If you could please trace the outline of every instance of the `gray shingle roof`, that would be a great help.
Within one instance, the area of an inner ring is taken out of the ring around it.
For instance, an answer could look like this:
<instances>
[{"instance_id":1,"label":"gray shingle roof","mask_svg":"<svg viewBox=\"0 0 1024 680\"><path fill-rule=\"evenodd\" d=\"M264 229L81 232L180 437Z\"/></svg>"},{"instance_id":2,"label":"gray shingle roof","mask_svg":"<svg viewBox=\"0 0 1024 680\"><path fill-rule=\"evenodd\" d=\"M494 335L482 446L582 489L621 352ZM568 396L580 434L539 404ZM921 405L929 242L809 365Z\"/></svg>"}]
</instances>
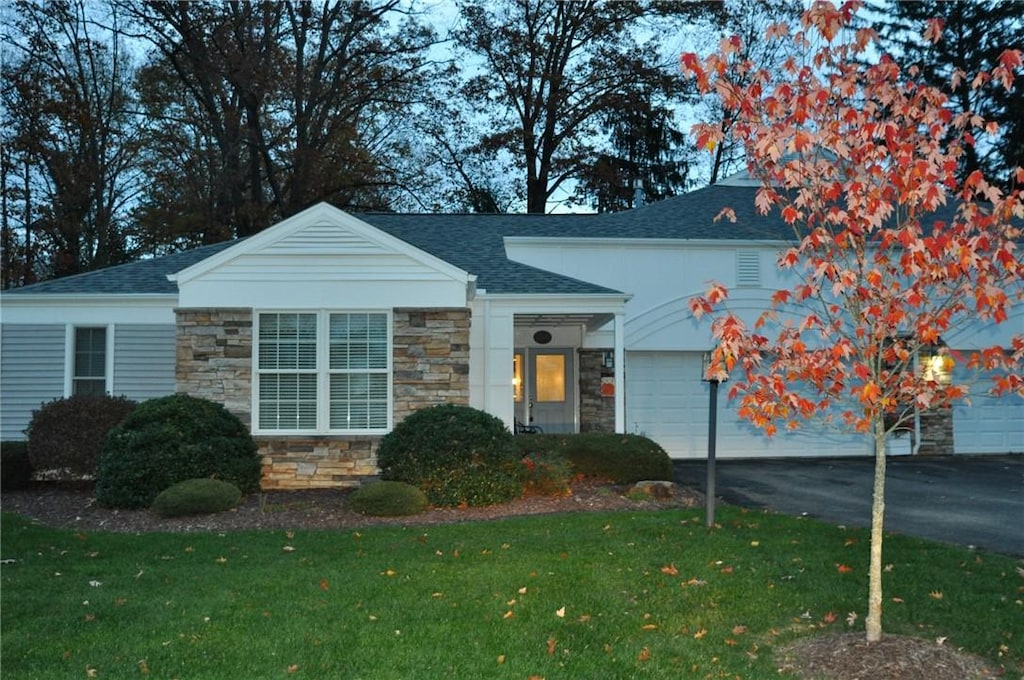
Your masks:
<instances>
[{"instance_id":1,"label":"gray shingle roof","mask_svg":"<svg viewBox=\"0 0 1024 680\"><path fill-rule=\"evenodd\" d=\"M611 294L617 291L508 260L505 254L503 237L552 237L602 239L765 240L785 242L793 240L793 230L775 213L767 216L758 215L754 203L756 187L719 184L624 212L598 215L355 214L360 219L477 277L477 285L491 293ZM239 242L232 241L5 291L9 294L174 294L177 288L166 277ZM736 222L714 220L725 205L734 209ZM950 205L944 212L953 213Z\"/></svg>"}]
</instances>

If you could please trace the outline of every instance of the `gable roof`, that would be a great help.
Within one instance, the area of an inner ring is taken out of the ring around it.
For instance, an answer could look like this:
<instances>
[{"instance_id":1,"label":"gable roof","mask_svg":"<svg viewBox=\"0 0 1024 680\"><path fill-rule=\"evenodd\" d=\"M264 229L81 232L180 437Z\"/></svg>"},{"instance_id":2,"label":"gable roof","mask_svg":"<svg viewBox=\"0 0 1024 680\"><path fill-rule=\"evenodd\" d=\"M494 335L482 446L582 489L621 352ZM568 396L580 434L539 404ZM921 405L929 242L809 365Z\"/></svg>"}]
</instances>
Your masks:
<instances>
[{"instance_id":1,"label":"gable roof","mask_svg":"<svg viewBox=\"0 0 1024 680\"><path fill-rule=\"evenodd\" d=\"M563 294L602 295L620 292L510 260L506 255L504 244L505 237L536 237L590 239L638 239L752 241L788 243L795 239L792 229L776 211L768 215L758 214L754 202L757 185L740 177L620 213L549 215L521 214L448 214L344 213L327 205L323 208L351 217L353 223L366 223L430 256L477 277L477 287L496 294ZM178 288L167 277L191 268L202 269L204 261L237 246L243 241L237 240L4 291L8 294L175 294ZM950 219L956 207L953 202L934 214L934 219ZM714 220L726 205L734 210L736 221ZM249 238L258 242L271 237L268 230ZM290 218L275 226L288 225Z\"/></svg>"}]
</instances>

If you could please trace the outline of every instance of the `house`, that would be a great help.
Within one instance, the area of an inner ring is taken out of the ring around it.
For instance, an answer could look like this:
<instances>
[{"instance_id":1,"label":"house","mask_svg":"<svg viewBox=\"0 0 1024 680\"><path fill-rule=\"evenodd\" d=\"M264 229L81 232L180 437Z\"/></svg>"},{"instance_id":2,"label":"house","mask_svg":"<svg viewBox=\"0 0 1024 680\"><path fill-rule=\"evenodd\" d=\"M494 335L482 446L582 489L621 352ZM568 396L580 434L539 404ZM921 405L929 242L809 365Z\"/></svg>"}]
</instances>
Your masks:
<instances>
[{"instance_id":1,"label":"house","mask_svg":"<svg viewBox=\"0 0 1024 680\"><path fill-rule=\"evenodd\" d=\"M5 291L0 300L0 422L3 440L18 439L39 403L82 391L105 392L140 400L179 391L221 402L249 423L264 459L264 485L268 488L335 486L375 473L374 444L410 411L441 402L463 403L486 410L508 423L529 423L549 432L606 431L646 433L676 458L701 458L707 451L708 385L700 380L702 356L711 345L709 328L693 319L686 302L715 279L731 287L733 309L753 313L764 308L771 292L782 285L774 260L791 235L783 221L754 213L752 182L742 177L623 213L596 215L474 215L348 214L326 204L318 204L249 238ZM926 425L920 452L1001 453L1024 451L1024 404L1020 398L991 399L980 386L970 402ZM814 427L768 439L737 417L725 402L719 415L717 452L721 457L869 455L872 443L862 435ZM978 324L945 339L956 350L1008 340L1024 326L1020 309L1000 328ZM736 209L736 224L713 221L724 204Z\"/></svg>"}]
</instances>

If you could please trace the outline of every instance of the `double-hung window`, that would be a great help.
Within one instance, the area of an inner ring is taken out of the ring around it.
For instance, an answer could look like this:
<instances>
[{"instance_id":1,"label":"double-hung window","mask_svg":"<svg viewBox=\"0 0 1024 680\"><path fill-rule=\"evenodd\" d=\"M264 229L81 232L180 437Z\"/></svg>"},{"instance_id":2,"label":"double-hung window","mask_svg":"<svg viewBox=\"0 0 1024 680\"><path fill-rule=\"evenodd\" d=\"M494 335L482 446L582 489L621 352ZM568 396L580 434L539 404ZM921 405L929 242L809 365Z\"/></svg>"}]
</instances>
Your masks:
<instances>
[{"instance_id":1,"label":"double-hung window","mask_svg":"<svg viewBox=\"0 0 1024 680\"><path fill-rule=\"evenodd\" d=\"M270 312L258 314L255 393L258 430L303 433L376 433L388 431L390 423L391 366L390 315L384 312L320 312Z\"/></svg>"},{"instance_id":2,"label":"double-hung window","mask_svg":"<svg viewBox=\"0 0 1024 680\"><path fill-rule=\"evenodd\" d=\"M72 394L97 395L103 395L106 391L107 338L107 329L103 327L76 327L74 331L74 353L72 373Z\"/></svg>"}]
</instances>

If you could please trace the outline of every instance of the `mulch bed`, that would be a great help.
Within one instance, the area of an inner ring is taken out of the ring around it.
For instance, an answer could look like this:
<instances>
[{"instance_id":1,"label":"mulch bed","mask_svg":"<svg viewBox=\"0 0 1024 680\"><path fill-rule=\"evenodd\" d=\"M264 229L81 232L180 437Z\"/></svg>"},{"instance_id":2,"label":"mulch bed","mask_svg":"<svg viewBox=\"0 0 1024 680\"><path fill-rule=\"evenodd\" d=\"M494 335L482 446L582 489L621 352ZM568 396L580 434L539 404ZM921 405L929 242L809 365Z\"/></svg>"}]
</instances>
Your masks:
<instances>
[{"instance_id":1,"label":"mulch bed","mask_svg":"<svg viewBox=\"0 0 1024 680\"><path fill-rule=\"evenodd\" d=\"M370 517L348 509L346 500L352 489L323 489L292 491L275 491L245 496L238 507L228 512L183 518L163 518L147 510L119 510L100 507L93 498L91 484L38 482L26 489L5 492L0 500L0 509L26 516L49 526L82 530L99 530L134 533L148 532L229 531L268 529L352 529L378 525L426 525L498 519L505 517L587 511L692 507L703 502L703 496L697 491L677 486L670 497L663 499L637 500L628 494L630 487L583 481L573 485L571 493L563 496L528 495L510 502L492 506L471 508L433 508L414 516L392 518Z\"/></svg>"}]
</instances>

